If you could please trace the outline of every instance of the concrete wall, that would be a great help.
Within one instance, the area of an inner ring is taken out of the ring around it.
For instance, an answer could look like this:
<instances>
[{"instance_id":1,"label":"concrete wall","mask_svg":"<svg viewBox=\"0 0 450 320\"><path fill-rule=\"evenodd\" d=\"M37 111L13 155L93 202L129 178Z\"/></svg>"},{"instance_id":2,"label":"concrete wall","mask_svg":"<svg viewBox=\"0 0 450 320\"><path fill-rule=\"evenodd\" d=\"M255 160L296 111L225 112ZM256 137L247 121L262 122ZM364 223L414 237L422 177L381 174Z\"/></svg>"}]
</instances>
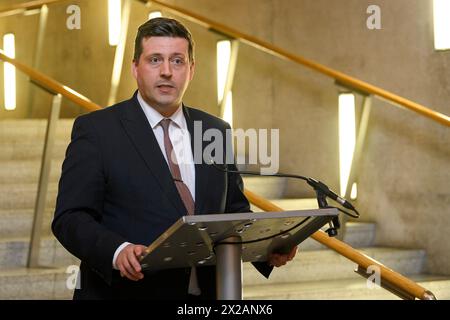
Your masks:
<instances>
[{"instance_id":1,"label":"concrete wall","mask_svg":"<svg viewBox=\"0 0 450 320\"><path fill-rule=\"evenodd\" d=\"M450 52L434 52L433 44L431 1L415 0L378 1L355 0L170 0L174 3L303 56L423 104L443 113L450 114ZM375 99L359 177L359 198L356 203L362 214L361 220L378 222L377 243L381 245L425 248L429 256L427 268L430 272L450 274L450 245L444 239L450 228L450 185L449 181L450 137L448 129L413 113ZM270 56L245 45L241 44L234 88L234 125L243 128L280 128L280 170L320 178L335 190L339 189L337 106L338 92L333 80L303 67ZM107 42L107 27L106 0L79 0L51 6L41 70L103 106L107 104L114 52ZM215 42L221 37L180 18L189 26L196 41L196 75L185 100L187 104L199 107L214 114L218 114L216 97ZM32 64L38 16L0 18L0 34L15 30L18 50L17 58L25 63ZM133 1L124 65L117 100L127 99L136 89L130 70L135 30L144 21L149 10L139 3ZM25 116L29 87L25 76L18 73L19 109L13 112L0 111L0 118ZM82 30L67 30L65 10L68 4L78 4L82 11ZM368 30L366 26L366 9L371 4L380 5L382 12L382 30ZM47 114L50 100L48 95L38 91L31 115L40 118ZM287 196L313 196L307 187L301 182L290 182ZM75 116L81 110L66 101L63 117Z\"/></svg>"},{"instance_id":2,"label":"concrete wall","mask_svg":"<svg viewBox=\"0 0 450 320\"><path fill-rule=\"evenodd\" d=\"M450 52L433 52L431 1L376 1L382 11L382 30L372 31L365 28L365 9L374 1L340 1L313 0L307 1L279 1L274 14L275 43L324 64L428 106L445 114L450 114ZM429 120L375 99L360 173L358 206L362 212L362 220L369 220L378 222L377 243L381 245L427 248L429 271L450 274L449 244L445 242L445 235L450 229L450 173L449 169L450 151L450 135L448 129ZM320 106L327 109L327 116L311 123L309 127L330 126L328 139L336 139L336 113L336 97L322 90L315 98ZM290 91L279 104L288 109L288 114L296 110L308 117L320 117L315 112L303 107L299 110L290 101L296 96L294 91ZM315 146L307 147L311 152L320 152L317 144L326 148L329 144L322 132L312 141ZM277 82L275 92L280 93L283 82ZM288 123L290 117L281 116L283 125ZM325 164L321 161L314 169L321 170ZM304 161L297 159L297 165L301 167ZM330 153L335 154L335 148L330 148ZM327 181L334 181L326 176Z\"/></svg>"}]
</instances>

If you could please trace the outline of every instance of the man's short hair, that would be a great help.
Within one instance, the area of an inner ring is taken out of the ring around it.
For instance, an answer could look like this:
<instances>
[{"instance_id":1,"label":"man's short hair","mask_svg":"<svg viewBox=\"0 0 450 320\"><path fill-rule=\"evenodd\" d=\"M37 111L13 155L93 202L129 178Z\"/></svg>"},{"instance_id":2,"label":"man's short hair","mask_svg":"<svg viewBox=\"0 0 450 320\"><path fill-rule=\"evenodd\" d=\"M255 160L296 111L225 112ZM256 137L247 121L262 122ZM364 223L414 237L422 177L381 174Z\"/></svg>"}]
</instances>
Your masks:
<instances>
[{"instance_id":1,"label":"man's short hair","mask_svg":"<svg viewBox=\"0 0 450 320\"><path fill-rule=\"evenodd\" d=\"M188 49L189 61L192 62L194 61L194 43L191 34L186 27L176 20L168 18L161 17L159 18L150 19L139 27L138 30L135 41L135 45L134 56L133 61L138 62L143 50L142 41L143 39L151 37L166 37L183 38L188 41Z\"/></svg>"}]
</instances>

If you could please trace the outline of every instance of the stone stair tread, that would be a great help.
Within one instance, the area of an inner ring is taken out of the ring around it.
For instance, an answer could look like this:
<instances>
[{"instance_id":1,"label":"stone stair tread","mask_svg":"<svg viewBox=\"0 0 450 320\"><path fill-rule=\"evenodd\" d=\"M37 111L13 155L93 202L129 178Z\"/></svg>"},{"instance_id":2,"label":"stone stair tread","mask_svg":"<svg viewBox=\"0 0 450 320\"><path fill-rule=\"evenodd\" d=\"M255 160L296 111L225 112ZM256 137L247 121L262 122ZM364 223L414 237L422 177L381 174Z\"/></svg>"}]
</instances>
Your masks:
<instances>
[{"instance_id":1,"label":"stone stair tread","mask_svg":"<svg viewBox=\"0 0 450 320\"><path fill-rule=\"evenodd\" d=\"M1 119L0 122L0 127L17 127L17 126L26 128L34 126L40 126L45 127L47 122L47 119L32 119L26 118L28 119ZM63 126L70 127L73 125L74 119L72 118L59 118L58 121L58 125Z\"/></svg>"},{"instance_id":2,"label":"stone stair tread","mask_svg":"<svg viewBox=\"0 0 450 320\"><path fill-rule=\"evenodd\" d=\"M34 214L34 209L11 209L7 210L3 209L0 209L0 239L6 238L23 237L29 237L31 233L32 223L33 218ZM53 218L54 212L54 208L46 208L42 228L42 232L46 235L50 234L50 225Z\"/></svg>"},{"instance_id":3,"label":"stone stair tread","mask_svg":"<svg viewBox=\"0 0 450 320\"><path fill-rule=\"evenodd\" d=\"M0 186L0 209L4 210L23 209L27 209L34 208L37 190L37 183L11 183L5 184L1 183ZM46 207L50 207L55 205L56 195L58 187L58 182L50 182L48 185L48 192L46 202Z\"/></svg>"},{"instance_id":4,"label":"stone stair tread","mask_svg":"<svg viewBox=\"0 0 450 320\"><path fill-rule=\"evenodd\" d=\"M0 150L3 150L0 154L0 161L17 160L29 160L40 161L42 157L44 141L42 139L38 141L31 141L27 139L16 141L11 141L5 142L0 141ZM52 158L62 161L64 157L69 141L67 140L62 141L56 140L53 147Z\"/></svg>"},{"instance_id":5,"label":"stone stair tread","mask_svg":"<svg viewBox=\"0 0 450 320\"><path fill-rule=\"evenodd\" d=\"M365 279L361 278L352 279L321 281L312 281L300 283L294 283L244 286L243 291L243 296L245 300L259 299L312 299L400 299L387 291L379 288L371 290L367 288ZM72 291L64 287L68 276L67 268L13 268L0 270L0 283L2 288L10 289L10 286L19 286L23 283L36 283L49 282L53 285L47 285L47 291L40 288L39 293L31 296L31 298L40 299L59 298L70 299ZM450 278L445 276L427 275L419 275L410 277L411 279L434 293L438 299L450 299ZM6 290L0 289L0 299L20 298L30 298L26 293L24 296L11 297ZM57 285L59 287L59 291L54 290Z\"/></svg>"},{"instance_id":6,"label":"stone stair tread","mask_svg":"<svg viewBox=\"0 0 450 320\"><path fill-rule=\"evenodd\" d=\"M16 144L20 144L24 142L30 142L30 141L43 143L45 139L45 129L28 130L28 129L15 128L11 130L6 130L0 126L0 142L3 143L12 142ZM55 143L69 142L71 134L70 130L62 130L59 128L57 128L54 138Z\"/></svg>"},{"instance_id":7,"label":"stone stair tread","mask_svg":"<svg viewBox=\"0 0 450 320\"><path fill-rule=\"evenodd\" d=\"M13 217L19 215L29 216L31 220L31 216L32 217L34 213L34 209L32 208L25 208L21 209L0 209L0 221L5 219L9 216ZM54 212L54 208L48 208L48 206L45 210L46 215L47 214L53 214Z\"/></svg>"},{"instance_id":8,"label":"stone stair tread","mask_svg":"<svg viewBox=\"0 0 450 320\"><path fill-rule=\"evenodd\" d=\"M31 167L36 167L40 168L41 163L41 159L21 159L19 160L0 160L2 167L6 167L6 166L10 167L15 170L20 169ZM58 159L52 159L52 164L55 163L59 163L62 162ZM0 172L0 173L4 173L2 172Z\"/></svg>"},{"instance_id":9,"label":"stone stair tread","mask_svg":"<svg viewBox=\"0 0 450 320\"><path fill-rule=\"evenodd\" d=\"M35 160L12 160L0 161L0 184L6 184L33 183L37 184L39 179L40 172L41 166L41 159ZM54 183L58 182L61 174L62 159L52 159L51 164L50 183Z\"/></svg>"},{"instance_id":10,"label":"stone stair tread","mask_svg":"<svg viewBox=\"0 0 450 320\"><path fill-rule=\"evenodd\" d=\"M48 275L61 274L65 273L67 268L65 267L48 267L32 268L20 267L16 267L14 268L2 268L0 271L0 278L5 277L16 276L39 275Z\"/></svg>"},{"instance_id":11,"label":"stone stair tread","mask_svg":"<svg viewBox=\"0 0 450 320\"><path fill-rule=\"evenodd\" d=\"M390 247L367 247L365 248L358 248L357 250L362 253L369 256L378 262L382 263L382 261L378 261L378 258L382 258L387 255L396 257L400 259L406 256L414 256L418 255L421 256L425 255L425 251L422 249L413 249ZM296 256L288 265L294 265L299 264L300 266L306 262L315 261L319 261L323 263L323 259L344 259L350 261L343 256L331 250L323 250L303 251L300 246ZM247 268L251 270L252 266L248 264L244 264L244 269Z\"/></svg>"},{"instance_id":12,"label":"stone stair tread","mask_svg":"<svg viewBox=\"0 0 450 320\"><path fill-rule=\"evenodd\" d=\"M0 238L0 247L3 246L13 243L23 243L28 244L30 240L30 237L22 236L13 236L11 237L4 237ZM51 242L53 245L53 242L57 241L55 237L51 235L42 235L41 238L42 243L46 244Z\"/></svg>"},{"instance_id":13,"label":"stone stair tread","mask_svg":"<svg viewBox=\"0 0 450 320\"><path fill-rule=\"evenodd\" d=\"M40 149L41 153L42 153L44 144L44 140L43 139L38 141L30 140L7 141L0 141L0 147L2 148L6 148L9 146L12 148L30 148L35 147ZM66 141L55 140L54 143L54 147L67 147L67 146L70 141L70 139ZM4 159L0 158L0 159L4 160L8 160L9 159Z\"/></svg>"},{"instance_id":14,"label":"stone stair tread","mask_svg":"<svg viewBox=\"0 0 450 320\"><path fill-rule=\"evenodd\" d=\"M8 192L9 191L16 191L14 190L21 191L28 191L37 190L37 183L16 183L12 184L4 185L6 184L0 184L0 192L4 194ZM55 182L50 182L49 185L49 189L52 190L56 190L59 183Z\"/></svg>"},{"instance_id":15,"label":"stone stair tread","mask_svg":"<svg viewBox=\"0 0 450 320\"><path fill-rule=\"evenodd\" d=\"M278 198L282 198L284 196L287 183L286 182L286 178L270 177L262 177L248 176L244 176L243 179L245 188L253 192L258 195L268 199Z\"/></svg>"},{"instance_id":16,"label":"stone stair tread","mask_svg":"<svg viewBox=\"0 0 450 320\"><path fill-rule=\"evenodd\" d=\"M390 292L379 287L372 289L368 289L366 279L359 277L354 279L343 279L315 281L309 281L293 283L288 283L264 285L252 285L244 286L243 291L243 295L244 299L342 299L401 299ZM421 274L408 277L412 280L435 294L437 299L450 299L450 277L446 276Z\"/></svg>"},{"instance_id":17,"label":"stone stair tread","mask_svg":"<svg viewBox=\"0 0 450 320\"><path fill-rule=\"evenodd\" d=\"M318 280L333 280L359 277L354 271L357 265L352 261L337 253L331 250L321 250L305 251L300 247L295 259L281 268L275 268L272 273L270 279L266 279L259 274L251 264L245 263L243 267L244 275L243 279L245 285L255 285L267 283L274 284ZM357 249L360 252L368 256L394 270L402 274L409 275L422 273L425 256L425 251L420 249L407 249L383 247L369 247Z\"/></svg>"},{"instance_id":18,"label":"stone stair tread","mask_svg":"<svg viewBox=\"0 0 450 320\"><path fill-rule=\"evenodd\" d=\"M346 222L346 232L343 241L354 248L359 248L372 246L375 238L376 224L371 222ZM323 250L328 248L321 244L312 238L308 238L299 245L300 250ZM328 228L328 224L321 228L323 231Z\"/></svg>"},{"instance_id":19,"label":"stone stair tread","mask_svg":"<svg viewBox=\"0 0 450 320\"><path fill-rule=\"evenodd\" d=\"M67 267L63 267L55 268L51 267L31 268L26 268L23 267L19 268L0 269L0 300L9 299L72 299L73 291L67 288L67 281L72 274L67 273Z\"/></svg>"},{"instance_id":20,"label":"stone stair tread","mask_svg":"<svg viewBox=\"0 0 450 320\"><path fill-rule=\"evenodd\" d=\"M30 237L12 237L8 238L0 238L0 269L8 268L21 267L25 266L28 258L30 239ZM54 236L50 235L42 235L41 240L40 249L39 264L47 266L64 266L76 264L80 261L72 255L58 242Z\"/></svg>"},{"instance_id":21,"label":"stone stair tread","mask_svg":"<svg viewBox=\"0 0 450 320\"><path fill-rule=\"evenodd\" d=\"M44 135L47 127L47 119L0 119L0 136L4 136L9 138L11 136L19 136L19 137L31 135ZM70 136L71 130L73 126L74 119L58 119L56 129L56 136L61 135Z\"/></svg>"}]
</instances>

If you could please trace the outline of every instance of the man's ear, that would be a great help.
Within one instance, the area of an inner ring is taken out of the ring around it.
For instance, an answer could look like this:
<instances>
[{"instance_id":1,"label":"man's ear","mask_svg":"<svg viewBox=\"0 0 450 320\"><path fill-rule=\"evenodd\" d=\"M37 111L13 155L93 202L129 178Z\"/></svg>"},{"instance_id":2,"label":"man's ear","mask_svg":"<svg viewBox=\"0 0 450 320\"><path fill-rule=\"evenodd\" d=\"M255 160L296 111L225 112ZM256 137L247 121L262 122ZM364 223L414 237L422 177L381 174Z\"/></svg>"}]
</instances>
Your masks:
<instances>
[{"instance_id":1,"label":"man's ear","mask_svg":"<svg viewBox=\"0 0 450 320\"><path fill-rule=\"evenodd\" d=\"M192 61L191 65L190 63L190 77L189 81L191 81L193 78L195 71L195 61Z\"/></svg>"},{"instance_id":2,"label":"man's ear","mask_svg":"<svg viewBox=\"0 0 450 320\"><path fill-rule=\"evenodd\" d=\"M137 78L137 67L136 60L133 60L131 66L131 70L133 75L136 80Z\"/></svg>"}]
</instances>

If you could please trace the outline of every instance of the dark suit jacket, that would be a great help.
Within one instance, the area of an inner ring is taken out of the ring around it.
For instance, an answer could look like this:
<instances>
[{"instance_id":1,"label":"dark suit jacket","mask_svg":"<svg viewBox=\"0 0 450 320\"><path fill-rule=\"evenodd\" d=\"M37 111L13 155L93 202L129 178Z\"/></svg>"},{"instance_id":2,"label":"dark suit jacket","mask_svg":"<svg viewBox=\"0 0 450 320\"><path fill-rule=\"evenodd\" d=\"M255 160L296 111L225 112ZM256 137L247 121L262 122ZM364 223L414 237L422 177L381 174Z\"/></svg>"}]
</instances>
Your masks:
<instances>
[{"instance_id":1,"label":"dark suit jacket","mask_svg":"<svg viewBox=\"0 0 450 320\"><path fill-rule=\"evenodd\" d=\"M145 275L143 280L135 282L120 277L119 272L112 269L112 261L115 250L125 241L137 244L149 245L165 230L187 212L173 182L169 168L146 117L139 104L135 94L131 99L102 110L78 117L74 123L71 142L67 150L60 180L55 215L52 225L53 233L67 250L80 259L81 289L75 291L74 299L143 298L160 298L165 299L186 297L190 269L172 269ZM238 212L250 212L249 204L243 193L243 184L240 175L222 172L206 164L195 164L195 214ZM194 121L201 121L203 129L216 128L224 133L229 126L226 122L199 110L183 106L183 112L194 144ZM215 298L215 271L213 267L198 268L199 284L202 290L202 297ZM271 269L260 266L267 277ZM235 169L235 165L230 165L230 169Z\"/></svg>"}]
</instances>

